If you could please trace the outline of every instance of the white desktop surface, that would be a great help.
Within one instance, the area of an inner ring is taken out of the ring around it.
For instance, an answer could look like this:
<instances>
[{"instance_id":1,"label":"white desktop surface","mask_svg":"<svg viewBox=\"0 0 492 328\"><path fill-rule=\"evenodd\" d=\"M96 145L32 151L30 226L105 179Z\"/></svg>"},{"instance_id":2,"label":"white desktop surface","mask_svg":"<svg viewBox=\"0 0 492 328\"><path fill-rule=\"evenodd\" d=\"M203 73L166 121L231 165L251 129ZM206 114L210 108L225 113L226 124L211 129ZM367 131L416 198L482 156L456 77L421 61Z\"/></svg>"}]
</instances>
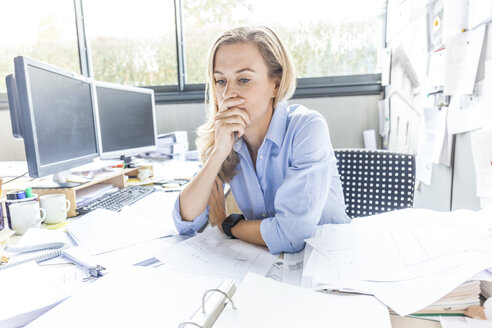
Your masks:
<instances>
[{"instance_id":1,"label":"white desktop surface","mask_svg":"<svg viewBox=\"0 0 492 328\"><path fill-rule=\"evenodd\" d=\"M189 237L175 235L169 237L161 238L139 244L101 255L97 257L101 262L108 266L109 272L116 269L120 266L129 266L150 258L154 257L157 252L165 247L177 243ZM390 315L392 327L398 328L427 327L441 327L440 323L438 322L413 318L402 317L395 315ZM78 274L83 276L85 273L72 264L56 264L55 260L43 262L40 266L43 270L52 271L70 268L74 271L74 275ZM164 172L170 178L170 172L180 175L186 175L178 163L168 163L166 164L158 164L157 172ZM20 240L21 236L12 236L8 242L10 244L15 244ZM187 168L198 167L197 162L188 164ZM132 206L138 207L139 201ZM145 199L141 200L145 204ZM147 211L152 210L147 207ZM146 206L149 206L147 201Z\"/></svg>"}]
</instances>

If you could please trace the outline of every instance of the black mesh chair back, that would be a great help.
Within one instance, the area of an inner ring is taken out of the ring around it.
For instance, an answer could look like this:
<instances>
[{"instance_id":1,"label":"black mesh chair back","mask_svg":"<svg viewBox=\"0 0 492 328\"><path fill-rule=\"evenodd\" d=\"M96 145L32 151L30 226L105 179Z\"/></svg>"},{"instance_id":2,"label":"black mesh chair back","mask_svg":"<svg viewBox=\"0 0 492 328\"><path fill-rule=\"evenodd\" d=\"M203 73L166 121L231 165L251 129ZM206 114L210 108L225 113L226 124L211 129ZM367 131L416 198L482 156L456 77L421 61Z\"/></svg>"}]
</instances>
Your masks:
<instances>
[{"instance_id":1,"label":"black mesh chair back","mask_svg":"<svg viewBox=\"0 0 492 328\"><path fill-rule=\"evenodd\" d=\"M367 216L375 214L413 206L415 177L415 155L393 153L381 150L347 149L336 149L335 152L345 200L347 207L346 212L351 218Z\"/></svg>"}]
</instances>

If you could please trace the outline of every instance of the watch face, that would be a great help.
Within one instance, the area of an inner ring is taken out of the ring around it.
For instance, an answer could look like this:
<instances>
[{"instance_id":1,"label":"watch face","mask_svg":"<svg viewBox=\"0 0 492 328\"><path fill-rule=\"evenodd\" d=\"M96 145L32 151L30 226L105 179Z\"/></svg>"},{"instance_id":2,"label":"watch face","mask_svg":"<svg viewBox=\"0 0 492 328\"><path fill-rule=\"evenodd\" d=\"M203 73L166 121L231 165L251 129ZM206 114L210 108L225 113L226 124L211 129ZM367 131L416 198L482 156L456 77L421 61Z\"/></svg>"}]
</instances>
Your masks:
<instances>
[{"instance_id":1,"label":"watch face","mask_svg":"<svg viewBox=\"0 0 492 328\"><path fill-rule=\"evenodd\" d=\"M231 216L229 216L222 222L225 224L229 225L233 224L234 220Z\"/></svg>"}]
</instances>

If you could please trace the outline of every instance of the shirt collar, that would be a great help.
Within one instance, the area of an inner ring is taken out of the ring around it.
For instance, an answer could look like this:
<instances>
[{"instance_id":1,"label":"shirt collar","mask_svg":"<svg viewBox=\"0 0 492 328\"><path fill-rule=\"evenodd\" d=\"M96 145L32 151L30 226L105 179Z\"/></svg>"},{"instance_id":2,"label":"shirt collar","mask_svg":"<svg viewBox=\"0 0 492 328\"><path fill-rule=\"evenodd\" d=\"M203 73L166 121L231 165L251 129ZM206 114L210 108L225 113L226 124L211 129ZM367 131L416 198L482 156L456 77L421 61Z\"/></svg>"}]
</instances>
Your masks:
<instances>
[{"instance_id":1,"label":"shirt collar","mask_svg":"<svg viewBox=\"0 0 492 328\"><path fill-rule=\"evenodd\" d=\"M270 140L274 143L279 147L281 146L284 138L285 133L287 126L287 101L282 101L277 104L274 110L270 124L265 138Z\"/></svg>"},{"instance_id":2,"label":"shirt collar","mask_svg":"<svg viewBox=\"0 0 492 328\"><path fill-rule=\"evenodd\" d=\"M279 147L282 145L283 140L287 126L286 122L287 118L287 101L282 101L277 104L274 110L265 138L268 139L274 143ZM234 142L233 148L235 151L240 153L244 143L243 138L239 138Z\"/></svg>"}]
</instances>

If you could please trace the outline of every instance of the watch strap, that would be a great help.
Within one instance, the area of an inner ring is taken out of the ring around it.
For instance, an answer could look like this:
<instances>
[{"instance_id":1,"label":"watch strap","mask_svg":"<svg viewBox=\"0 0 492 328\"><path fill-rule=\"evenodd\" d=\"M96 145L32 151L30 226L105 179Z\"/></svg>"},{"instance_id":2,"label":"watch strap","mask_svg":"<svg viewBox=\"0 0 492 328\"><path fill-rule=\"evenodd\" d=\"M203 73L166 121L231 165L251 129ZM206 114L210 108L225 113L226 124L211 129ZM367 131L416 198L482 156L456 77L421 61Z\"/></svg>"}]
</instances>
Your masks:
<instances>
[{"instance_id":1,"label":"watch strap","mask_svg":"<svg viewBox=\"0 0 492 328\"><path fill-rule=\"evenodd\" d=\"M238 222L245 219L243 214L231 214L226 218L222 224L222 229L225 234L232 239L238 239L232 234L231 230Z\"/></svg>"}]
</instances>

